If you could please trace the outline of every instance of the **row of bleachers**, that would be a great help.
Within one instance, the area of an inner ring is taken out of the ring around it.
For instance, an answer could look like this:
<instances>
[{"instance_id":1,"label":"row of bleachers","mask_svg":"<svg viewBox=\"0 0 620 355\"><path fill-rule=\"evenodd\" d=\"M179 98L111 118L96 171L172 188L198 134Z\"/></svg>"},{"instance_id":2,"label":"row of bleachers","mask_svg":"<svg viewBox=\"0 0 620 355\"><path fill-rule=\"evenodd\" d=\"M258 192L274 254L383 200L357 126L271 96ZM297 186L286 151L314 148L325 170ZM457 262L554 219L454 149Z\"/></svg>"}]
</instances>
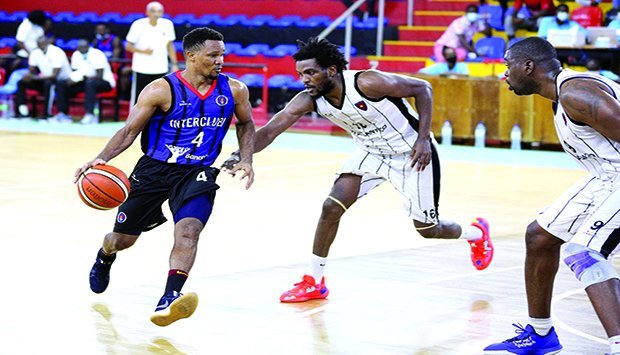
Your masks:
<instances>
[{"instance_id":1,"label":"row of bleachers","mask_svg":"<svg viewBox=\"0 0 620 355\"><path fill-rule=\"evenodd\" d=\"M295 26L301 28L306 28L327 27L333 20L331 17L324 15L311 16L305 19L298 15L287 15L277 18L275 16L266 14L252 17L242 14L233 14L225 17L215 14L208 14L200 16L193 14L180 14L172 17L165 15L164 17L169 18L175 25L206 26L231 27L239 25L247 27L255 27L266 26L280 28ZM117 13L110 13L98 14L94 12L86 12L77 14L67 11L49 15L53 21L58 23L65 22L72 24L92 23L96 23L100 22L105 23L130 24L137 19L144 17L144 13L131 13L124 15ZM20 21L26 17L27 13L21 12L8 13L4 11L0 11L0 22L13 22ZM365 29L377 28L377 18L370 18L363 20L354 17L353 24L354 28ZM339 27L345 27L344 22Z\"/></svg>"}]
</instances>

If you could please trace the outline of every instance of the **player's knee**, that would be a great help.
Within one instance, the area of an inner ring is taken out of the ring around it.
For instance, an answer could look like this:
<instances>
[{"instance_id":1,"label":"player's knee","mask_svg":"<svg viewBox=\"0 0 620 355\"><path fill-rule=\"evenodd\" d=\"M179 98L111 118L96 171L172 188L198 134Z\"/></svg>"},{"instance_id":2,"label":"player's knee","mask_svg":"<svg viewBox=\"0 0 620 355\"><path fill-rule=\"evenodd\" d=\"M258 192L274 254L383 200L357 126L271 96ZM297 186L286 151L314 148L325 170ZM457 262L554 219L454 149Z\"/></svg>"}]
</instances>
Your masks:
<instances>
[{"instance_id":1,"label":"player's knee","mask_svg":"<svg viewBox=\"0 0 620 355\"><path fill-rule=\"evenodd\" d=\"M563 259L566 264L574 273L577 278L583 283L586 288L591 285L606 281L614 278L619 279L618 273L608 260L601 254L594 250L575 243L569 243L565 249L563 255Z\"/></svg>"},{"instance_id":2,"label":"player's knee","mask_svg":"<svg viewBox=\"0 0 620 355\"><path fill-rule=\"evenodd\" d=\"M105 236L107 244L111 247L113 251L120 251L128 248L135 244L137 237L119 233L110 233Z\"/></svg>"},{"instance_id":3,"label":"player's knee","mask_svg":"<svg viewBox=\"0 0 620 355\"><path fill-rule=\"evenodd\" d=\"M322 208L321 218L331 220L339 220L346 210L338 203L331 198L327 198L324 202Z\"/></svg>"},{"instance_id":4,"label":"player's knee","mask_svg":"<svg viewBox=\"0 0 620 355\"><path fill-rule=\"evenodd\" d=\"M175 233L176 237L190 243L194 242L194 243L198 241L200 234L202 230L202 224L197 221L194 223L183 223L176 226L176 231Z\"/></svg>"},{"instance_id":5,"label":"player's knee","mask_svg":"<svg viewBox=\"0 0 620 355\"><path fill-rule=\"evenodd\" d=\"M555 249L559 248L562 243L562 241L556 238L551 238L545 230L536 222L532 222L527 228L525 237L526 247L528 251L533 251Z\"/></svg>"}]
</instances>

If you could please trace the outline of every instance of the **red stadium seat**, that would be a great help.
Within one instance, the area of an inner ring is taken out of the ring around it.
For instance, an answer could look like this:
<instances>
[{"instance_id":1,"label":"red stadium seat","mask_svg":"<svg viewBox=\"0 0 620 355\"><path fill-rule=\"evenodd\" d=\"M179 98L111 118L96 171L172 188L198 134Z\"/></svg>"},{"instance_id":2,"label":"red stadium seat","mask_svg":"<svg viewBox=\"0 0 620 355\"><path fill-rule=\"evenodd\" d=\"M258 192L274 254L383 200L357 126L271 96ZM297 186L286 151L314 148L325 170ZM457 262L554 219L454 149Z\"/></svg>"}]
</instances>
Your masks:
<instances>
[{"instance_id":1,"label":"red stadium seat","mask_svg":"<svg viewBox=\"0 0 620 355\"><path fill-rule=\"evenodd\" d=\"M571 14L571 19L579 24L585 28L590 27L595 27L602 26L603 20L603 13L601 9L597 6L585 6L575 9Z\"/></svg>"}]
</instances>

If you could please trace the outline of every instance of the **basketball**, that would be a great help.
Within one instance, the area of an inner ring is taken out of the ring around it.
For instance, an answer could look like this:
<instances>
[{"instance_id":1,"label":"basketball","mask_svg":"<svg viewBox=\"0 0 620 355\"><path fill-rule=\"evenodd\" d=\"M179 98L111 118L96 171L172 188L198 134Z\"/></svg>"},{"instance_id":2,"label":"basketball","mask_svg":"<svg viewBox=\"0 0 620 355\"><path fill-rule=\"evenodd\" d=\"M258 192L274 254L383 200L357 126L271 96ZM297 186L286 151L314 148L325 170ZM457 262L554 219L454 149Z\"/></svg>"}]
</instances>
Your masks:
<instances>
[{"instance_id":1,"label":"basketball","mask_svg":"<svg viewBox=\"0 0 620 355\"><path fill-rule=\"evenodd\" d=\"M121 170L109 165L98 165L89 169L79 177L77 184L78 192L81 199L87 206L101 210L107 210L117 207L127 199L130 189L130 184L128 178Z\"/></svg>"}]
</instances>

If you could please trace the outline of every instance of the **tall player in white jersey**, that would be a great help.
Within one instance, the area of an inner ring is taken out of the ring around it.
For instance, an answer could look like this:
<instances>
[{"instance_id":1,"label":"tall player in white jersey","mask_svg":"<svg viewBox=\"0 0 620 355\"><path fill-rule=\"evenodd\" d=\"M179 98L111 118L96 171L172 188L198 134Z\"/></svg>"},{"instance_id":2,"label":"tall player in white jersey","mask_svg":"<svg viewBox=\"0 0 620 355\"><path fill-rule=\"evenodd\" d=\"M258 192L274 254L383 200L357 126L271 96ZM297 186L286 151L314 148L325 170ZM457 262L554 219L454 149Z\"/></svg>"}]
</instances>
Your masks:
<instances>
[{"instance_id":1,"label":"tall player in white jersey","mask_svg":"<svg viewBox=\"0 0 620 355\"><path fill-rule=\"evenodd\" d=\"M351 134L357 146L357 151L341 169L329 195L324 202L315 235L310 273L303 276L301 281L279 298L283 302L299 302L327 297L328 293L322 274L330 247L335 238L341 217L356 200L383 182L389 181L405 200L405 212L412 220L417 231L425 238L465 239L471 246L471 259L475 267L480 270L485 269L491 261L493 254L493 247L489 237L489 228L486 220L478 218L469 226L463 227L453 222L439 219L437 209L439 194L439 162L434 140L431 136L430 130L433 105L431 87L428 82L410 77L372 70L364 71L353 71L345 70L347 62L337 47L326 40L310 39L308 43L299 42L299 51L293 55L298 73L306 89L295 97L263 127L257 131L255 139L255 151L259 152L269 145L272 141L305 114L315 111L343 128ZM407 97L413 97L419 114L414 111L407 101ZM230 168L235 161L232 157L226 162Z\"/></svg>"},{"instance_id":2,"label":"tall player in white jersey","mask_svg":"<svg viewBox=\"0 0 620 355\"><path fill-rule=\"evenodd\" d=\"M550 312L553 284L561 257L582 283L608 336L612 355L620 355L620 279L609 258L620 250L620 86L601 76L562 69L553 46L541 38L531 37L514 44L505 54L508 69L505 74L509 88L519 95L537 94L553 101L555 114L554 121L559 139L565 151L577 160L590 173L561 196L558 200L541 213L537 219L528 226L526 236L525 282L530 320L528 326L517 329L518 336L485 348L485 354L557 354L562 348L552 325ZM566 242L566 247L562 254L559 247Z\"/></svg>"}]
</instances>

